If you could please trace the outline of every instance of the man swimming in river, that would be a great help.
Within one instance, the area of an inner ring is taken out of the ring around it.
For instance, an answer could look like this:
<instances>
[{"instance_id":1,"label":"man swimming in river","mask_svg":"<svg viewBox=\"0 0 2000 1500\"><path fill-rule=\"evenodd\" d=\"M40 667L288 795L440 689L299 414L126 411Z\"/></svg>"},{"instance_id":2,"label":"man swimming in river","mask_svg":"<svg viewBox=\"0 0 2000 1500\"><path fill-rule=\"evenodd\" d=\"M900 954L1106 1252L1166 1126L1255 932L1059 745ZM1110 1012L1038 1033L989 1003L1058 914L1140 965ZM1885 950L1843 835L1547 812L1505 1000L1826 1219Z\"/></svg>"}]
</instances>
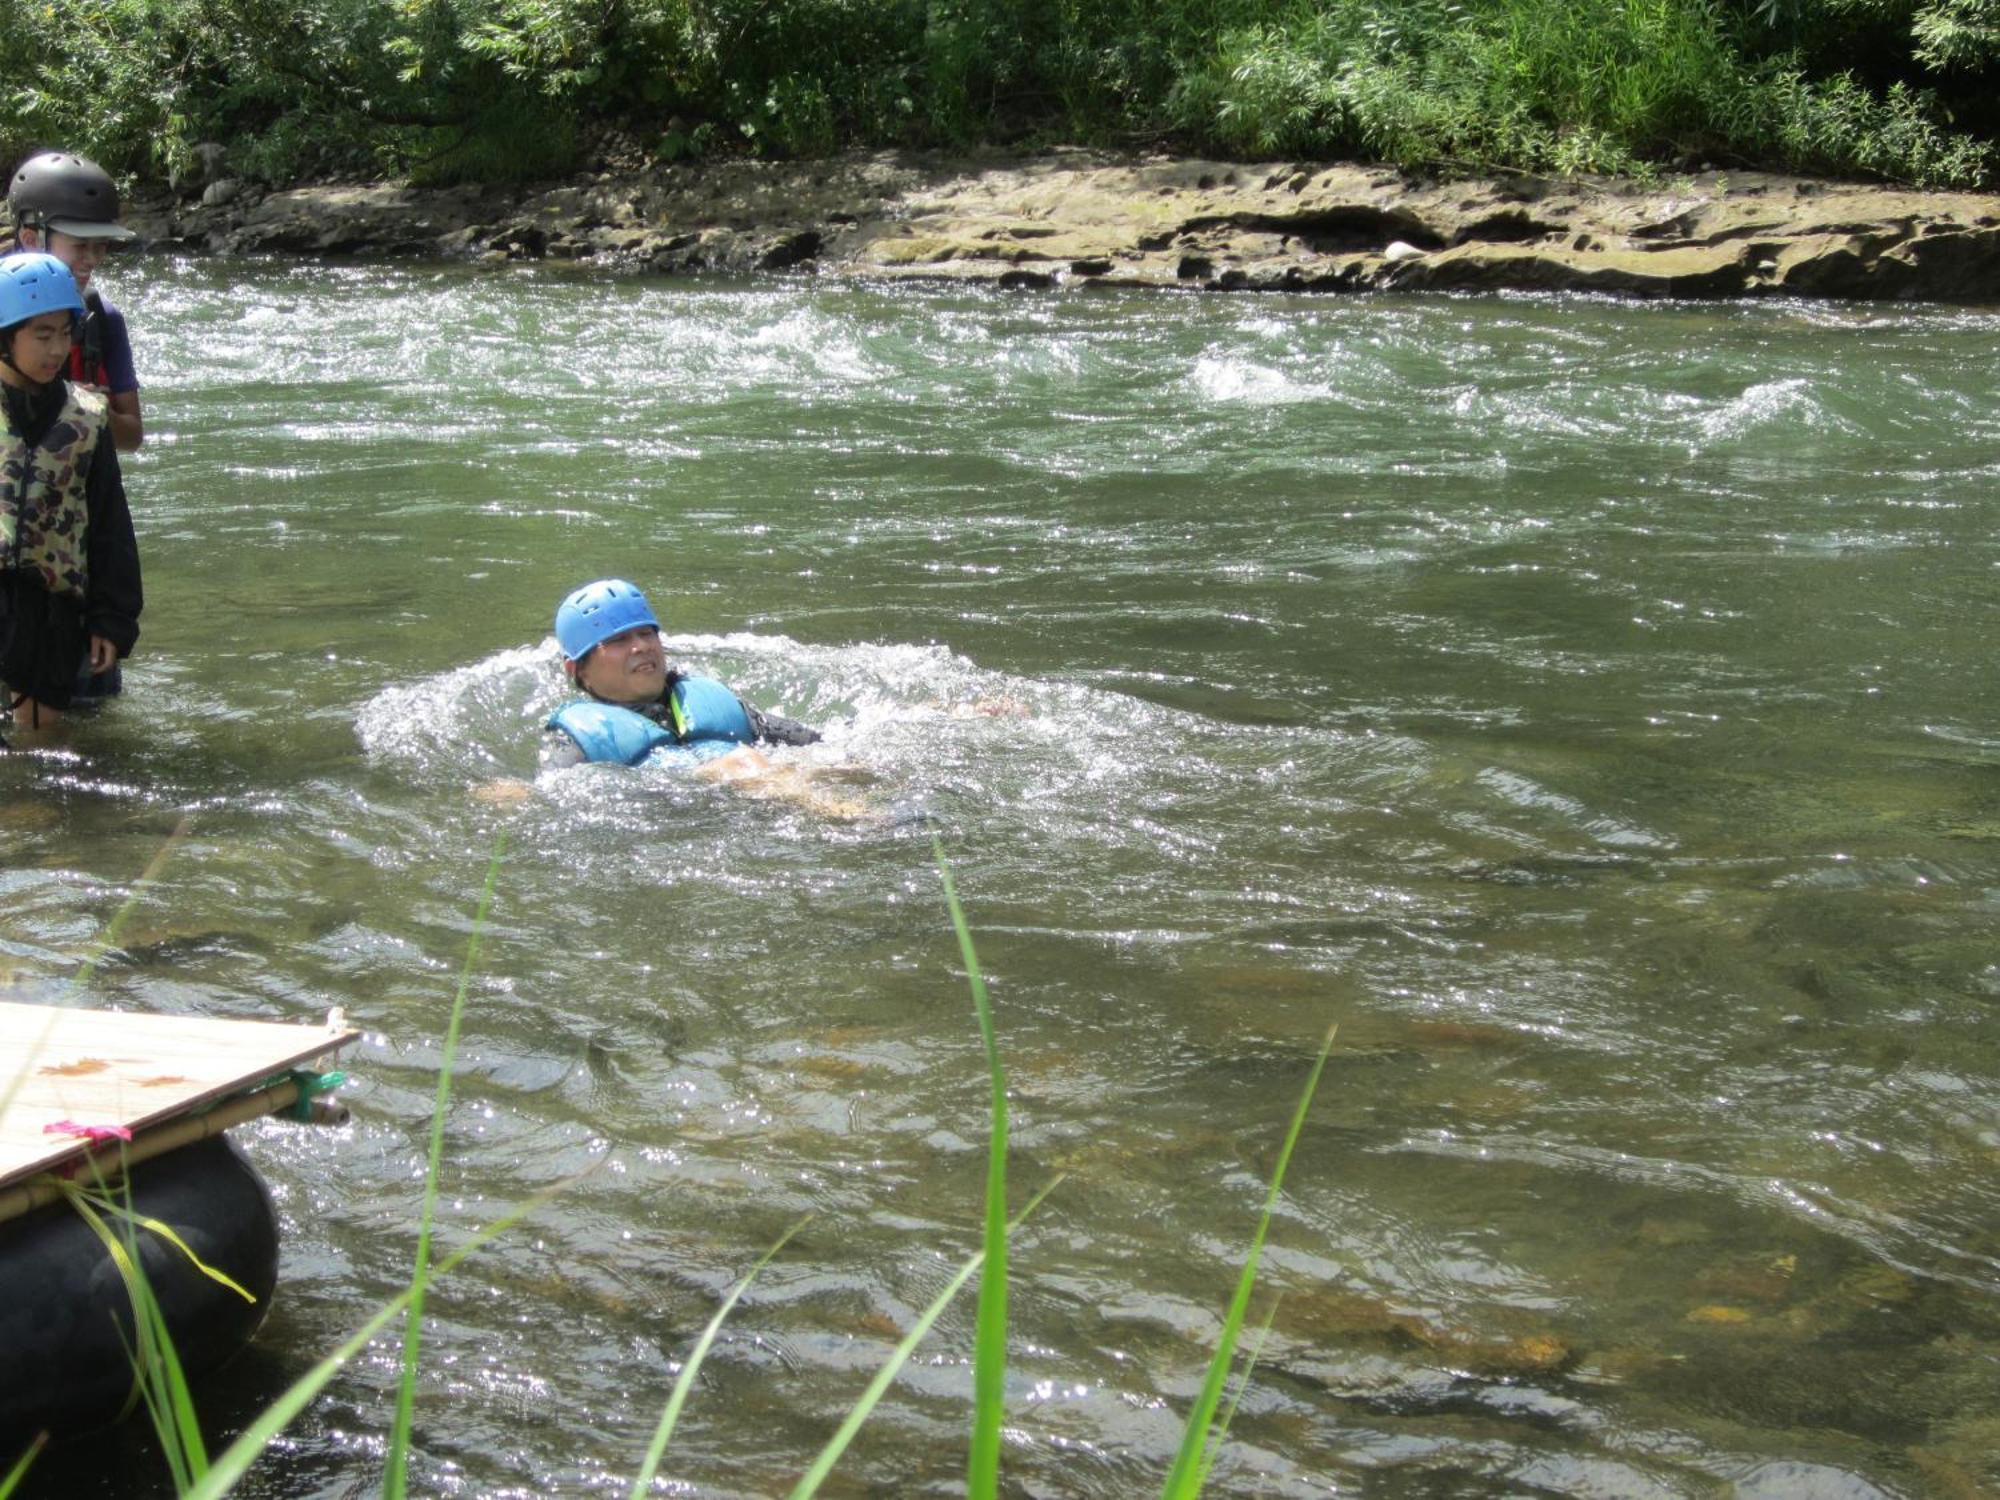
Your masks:
<instances>
[{"instance_id":1,"label":"man swimming in river","mask_svg":"<svg viewBox=\"0 0 2000 1500\"><path fill-rule=\"evenodd\" d=\"M577 588L557 608L554 625L567 677L588 696L564 705L549 717L541 761L546 770L590 762L653 763L703 768L712 779L735 779L772 768L756 744L807 745L822 739L815 729L749 705L718 681L668 669L657 619L640 589L623 579L604 579Z\"/></svg>"},{"instance_id":2,"label":"man swimming in river","mask_svg":"<svg viewBox=\"0 0 2000 1500\"><path fill-rule=\"evenodd\" d=\"M727 783L754 796L787 800L832 817L854 819L878 815L864 802L832 793L801 766L775 764L758 746L803 746L822 739L817 729L751 706L719 681L669 669L657 619L642 591L626 580L605 578L576 589L558 607L554 626L566 676L585 694L559 707L548 719L540 759L544 771L597 763L685 768L701 779ZM529 793L525 782L494 783L480 794L489 801L514 802Z\"/></svg>"}]
</instances>

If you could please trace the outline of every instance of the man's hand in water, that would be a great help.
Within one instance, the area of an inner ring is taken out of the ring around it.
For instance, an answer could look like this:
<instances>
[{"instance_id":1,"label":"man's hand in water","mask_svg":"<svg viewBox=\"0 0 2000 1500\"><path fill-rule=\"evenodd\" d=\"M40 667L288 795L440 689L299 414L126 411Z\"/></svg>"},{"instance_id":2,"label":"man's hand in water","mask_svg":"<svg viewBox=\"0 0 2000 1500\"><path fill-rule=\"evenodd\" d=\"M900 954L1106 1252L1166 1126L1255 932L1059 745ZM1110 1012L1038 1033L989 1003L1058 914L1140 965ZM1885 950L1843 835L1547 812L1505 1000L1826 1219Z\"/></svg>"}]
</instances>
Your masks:
<instances>
[{"instance_id":1,"label":"man's hand in water","mask_svg":"<svg viewBox=\"0 0 2000 1500\"><path fill-rule=\"evenodd\" d=\"M878 812L863 800L835 795L818 784L811 770L795 766L774 764L761 750L745 745L703 765L695 773L696 777L732 786L752 797L793 802L825 817L851 821L878 818Z\"/></svg>"},{"instance_id":2,"label":"man's hand in water","mask_svg":"<svg viewBox=\"0 0 2000 1500\"><path fill-rule=\"evenodd\" d=\"M745 745L698 767L693 774L699 779L727 785L753 797L791 802L823 816L848 821L883 821L884 815L865 801L835 794L820 784L813 770L775 763L759 749ZM535 790L531 783L513 778L498 778L475 786L470 793L475 800L489 805L512 808L529 801ZM840 768L819 768L823 774L840 775Z\"/></svg>"},{"instance_id":3,"label":"man's hand in water","mask_svg":"<svg viewBox=\"0 0 2000 1500\"><path fill-rule=\"evenodd\" d=\"M500 778L481 784L473 789L472 796L477 800L491 805L511 807L521 805L533 795L534 787L528 782L513 778Z\"/></svg>"}]
</instances>

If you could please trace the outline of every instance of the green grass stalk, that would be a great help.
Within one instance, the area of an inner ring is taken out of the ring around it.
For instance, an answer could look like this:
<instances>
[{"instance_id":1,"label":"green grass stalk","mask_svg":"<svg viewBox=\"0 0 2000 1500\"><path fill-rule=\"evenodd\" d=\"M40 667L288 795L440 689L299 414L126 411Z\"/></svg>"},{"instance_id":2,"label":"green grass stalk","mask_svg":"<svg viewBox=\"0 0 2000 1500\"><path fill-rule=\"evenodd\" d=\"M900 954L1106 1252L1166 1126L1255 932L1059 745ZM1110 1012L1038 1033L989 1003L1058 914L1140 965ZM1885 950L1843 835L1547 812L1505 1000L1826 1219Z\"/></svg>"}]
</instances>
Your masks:
<instances>
[{"instance_id":1,"label":"green grass stalk","mask_svg":"<svg viewBox=\"0 0 2000 1500\"><path fill-rule=\"evenodd\" d=\"M177 1492L184 1495L208 1469L209 1461L192 1396L163 1310L141 1268L133 1245L134 1267L138 1270L144 1333L137 1347L129 1351L152 1424L177 1476ZM137 1235L129 1226L126 1233Z\"/></svg>"},{"instance_id":2,"label":"green grass stalk","mask_svg":"<svg viewBox=\"0 0 2000 1500\"><path fill-rule=\"evenodd\" d=\"M966 970L985 1051L991 1087L990 1103L991 1123L984 1217L984 1269L981 1279L975 1331L974 1402L967 1472L967 1500L995 1500L1004 1408L1007 1328L1007 1274L1006 1169L1008 1118L1005 1084L989 999L969 928L940 842L933 837L933 851Z\"/></svg>"},{"instance_id":3,"label":"green grass stalk","mask_svg":"<svg viewBox=\"0 0 2000 1500\"><path fill-rule=\"evenodd\" d=\"M788 1500L811 1500L886 1391L893 1379L948 1305L986 1259L984 1248L969 1258L954 1277L920 1315L809 1469L789 1493ZM1023 1222L1063 1179L1059 1176L1036 1193L1020 1214L1006 1226L1009 1232Z\"/></svg>"},{"instance_id":4,"label":"green grass stalk","mask_svg":"<svg viewBox=\"0 0 2000 1500\"><path fill-rule=\"evenodd\" d=\"M0 1480L0 1500L7 1500L20 1485L48 1439L47 1432L37 1434L10 1470Z\"/></svg>"},{"instance_id":5,"label":"green grass stalk","mask_svg":"<svg viewBox=\"0 0 2000 1500\"><path fill-rule=\"evenodd\" d=\"M112 1228L90 1194L72 1184L63 1184L69 1205L98 1237L120 1276L133 1311L133 1342L126 1348L134 1369L136 1397L143 1400L159 1440L178 1495L186 1495L210 1467L185 1375L155 1293L145 1272L136 1240L137 1229L134 1217L127 1210L122 1234Z\"/></svg>"},{"instance_id":6,"label":"green grass stalk","mask_svg":"<svg viewBox=\"0 0 2000 1500\"><path fill-rule=\"evenodd\" d=\"M406 1500L408 1455L412 1432L414 1399L440 1166L456 1050L466 999L504 855L506 838L504 827L497 833L444 1041L433 1113L426 1178L412 1283L409 1291L401 1375L385 1470L384 1493L388 1500Z\"/></svg>"},{"instance_id":7,"label":"green grass stalk","mask_svg":"<svg viewBox=\"0 0 2000 1500\"><path fill-rule=\"evenodd\" d=\"M78 1213L90 1211L121 1222L125 1227L120 1238L129 1253L136 1255L134 1231L142 1229L151 1232L180 1253L196 1271L254 1305L256 1297L228 1275L203 1261L174 1228L154 1217L138 1213L129 1206L129 1180L120 1184L128 1195L128 1203L119 1203L100 1175L98 1187L86 1189L69 1182L59 1182L58 1187ZM91 1164L95 1170L99 1163L93 1158Z\"/></svg>"},{"instance_id":8,"label":"green grass stalk","mask_svg":"<svg viewBox=\"0 0 2000 1500\"><path fill-rule=\"evenodd\" d=\"M1259 1329L1257 1340L1253 1346L1227 1406L1223 1411L1204 1453L1200 1473L1200 1484L1205 1486L1210 1469L1225 1440L1237 1409L1248 1388L1256 1365L1260 1362L1281 1298L1274 1298Z\"/></svg>"},{"instance_id":9,"label":"green grass stalk","mask_svg":"<svg viewBox=\"0 0 2000 1500\"><path fill-rule=\"evenodd\" d=\"M677 1378L630 1492L630 1500L641 1500L650 1487L668 1445L672 1431L698 1372L723 1323L738 1301L765 1267L804 1226L813 1215L808 1214L795 1223L769 1248L730 1292L704 1329Z\"/></svg>"},{"instance_id":10,"label":"green grass stalk","mask_svg":"<svg viewBox=\"0 0 2000 1500\"><path fill-rule=\"evenodd\" d=\"M212 1463L205 1477L184 1495L183 1500L220 1500L247 1474L252 1465L344 1366L360 1353L377 1334L409 1306L416 1287L412 1286L388 1301L349 1338L278 1396ZM445 1276L461 1262L572 1185L576 1177L554 1185L526 1201L440 1261L430 1274L431 1281Z\"/></svg>"},{"instance_id":11,"label":"green grass stalk","mask_svg":"<svg viewBox=\"0 0 2000 1500\"><path fill-rule=\"evenodd\" d=\"M1337 1025L1328 1030L1299 1099L1276 1164L1259 1223L1224 1322L1221 1340L1208 1368L1203 1387L1187 1419L1180 1448L1162 1490L1162 1500L1192 1500L1200 1491L1210 1459L1205 1457L1210 1434L1248 1306L1262 1250L1281 1190L1284 1176L1337 1031Z\"/></svg>"}]
</instances>

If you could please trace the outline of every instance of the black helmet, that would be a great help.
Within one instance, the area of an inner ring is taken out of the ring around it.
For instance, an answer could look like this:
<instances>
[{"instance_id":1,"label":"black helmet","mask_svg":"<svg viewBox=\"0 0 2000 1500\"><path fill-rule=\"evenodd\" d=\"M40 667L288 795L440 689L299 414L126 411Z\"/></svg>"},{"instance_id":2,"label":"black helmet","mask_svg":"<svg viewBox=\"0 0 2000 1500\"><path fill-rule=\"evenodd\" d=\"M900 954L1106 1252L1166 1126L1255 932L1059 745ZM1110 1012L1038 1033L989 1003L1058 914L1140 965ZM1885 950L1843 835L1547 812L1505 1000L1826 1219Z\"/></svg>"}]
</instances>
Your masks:
<instances>
[{"instance_id":1,"label":"black helmet","mask_svg":"<svg viewBox=\"0 0 2000 1500\"><path fill-rule=\"evenodd\" d=\"M130 240L135 232L118 223L120 198L110 176L95 163L75 154L50 152L31 157L18 168L10 182L7 201L17 226L58 231L79 238Z\"/></svg>"}]
</instances>

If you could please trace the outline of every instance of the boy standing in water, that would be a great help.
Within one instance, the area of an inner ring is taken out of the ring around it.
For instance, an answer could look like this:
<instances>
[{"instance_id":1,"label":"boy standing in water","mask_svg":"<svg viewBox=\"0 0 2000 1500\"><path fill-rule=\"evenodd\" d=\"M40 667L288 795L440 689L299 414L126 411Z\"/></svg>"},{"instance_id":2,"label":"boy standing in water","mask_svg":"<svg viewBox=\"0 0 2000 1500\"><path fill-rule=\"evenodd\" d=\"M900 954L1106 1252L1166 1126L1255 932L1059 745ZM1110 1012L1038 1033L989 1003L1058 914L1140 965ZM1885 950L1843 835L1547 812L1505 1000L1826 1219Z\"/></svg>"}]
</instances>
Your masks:
<instances>
[{"instance_id":1,"label":"boy standing in water","mask_svg":"<svg viewBox=\"0 0 2000 1500\"><path fill-rule=\"evenodd\" d=\"M0 486L0 679L15 726L35 729L54 723L71 704L80 668L106 672L133 648L143 603L138 554L113 442L107 397L63 377L86 308L74 278L60 259L37 251L0 256Z\"/></svg>"},{"instance_id":2,"label":"boy standing in water","mask_svg":"<svg viewBox=\"0 0 2000 1500\"><path fill-rule=\"evenodd\" d=\"M71 349L68 379L107 396L111 436L117 449L130 453L142 446L144 430L134 359L124 314L90 285L112 244L133 240L135 233L118 222L121 201L109 174L94 162L72 153L42 152L23 161L9 182L8 203L15 227L16 248L51 253L68 267L84 300L84 320ZM85 662L74 688L75 696L91 700L121 693L123 676L116 665L101 673Z\"/></svg>"}]
</instances>

